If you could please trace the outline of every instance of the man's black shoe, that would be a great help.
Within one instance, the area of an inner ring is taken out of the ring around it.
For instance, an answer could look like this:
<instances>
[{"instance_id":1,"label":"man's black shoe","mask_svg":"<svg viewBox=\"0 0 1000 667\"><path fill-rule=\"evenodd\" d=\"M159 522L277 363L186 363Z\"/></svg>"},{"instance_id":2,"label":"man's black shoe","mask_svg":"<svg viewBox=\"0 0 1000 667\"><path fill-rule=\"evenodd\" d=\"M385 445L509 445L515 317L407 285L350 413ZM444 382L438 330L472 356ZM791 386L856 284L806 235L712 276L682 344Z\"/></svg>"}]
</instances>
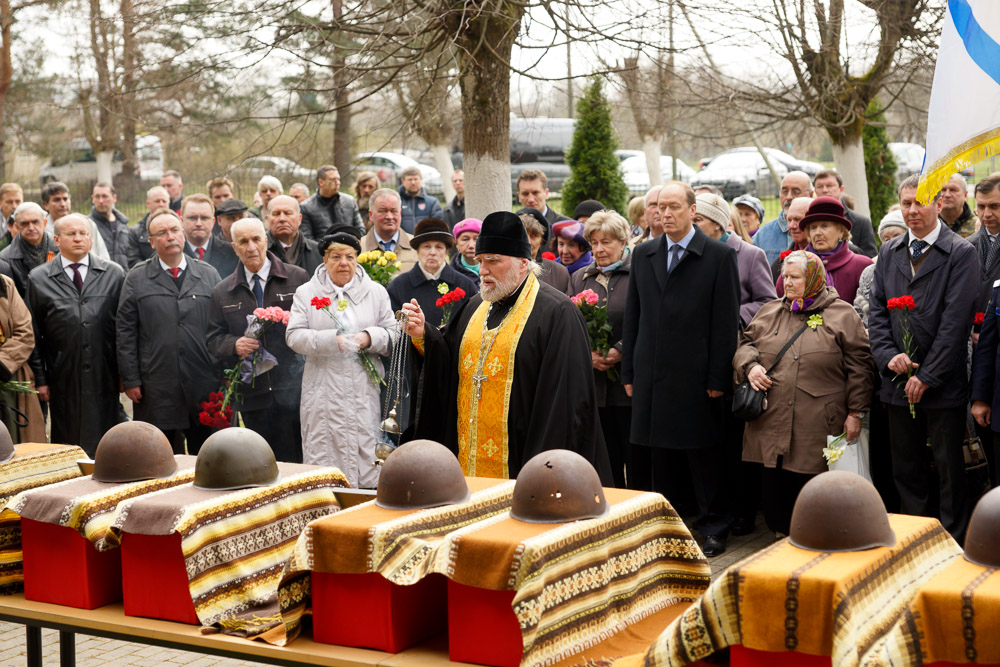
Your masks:
<instances>
[{"instance_id":1,"label":"man's black shoe","mask_svg":"<svg viewBox=\"0 0 1000 667\"><path fill-rule=\"evenodd\" d=\"M735 518L731 525L730 531L733 536L744 536L749 535L755 531L755 516L741 516Z\"/></svg>"},{"instance_id":2,"label":"man's black shoe","mask_svg":"<svg viewBox=\"0 0 1000 667\"><path fill-rule=\"evenodd\" d=\"M702 546L702 550L705 556L710 558L721 555L726 549L726 539L715 536L706 537Z\"/></svg>"}]
</instances>

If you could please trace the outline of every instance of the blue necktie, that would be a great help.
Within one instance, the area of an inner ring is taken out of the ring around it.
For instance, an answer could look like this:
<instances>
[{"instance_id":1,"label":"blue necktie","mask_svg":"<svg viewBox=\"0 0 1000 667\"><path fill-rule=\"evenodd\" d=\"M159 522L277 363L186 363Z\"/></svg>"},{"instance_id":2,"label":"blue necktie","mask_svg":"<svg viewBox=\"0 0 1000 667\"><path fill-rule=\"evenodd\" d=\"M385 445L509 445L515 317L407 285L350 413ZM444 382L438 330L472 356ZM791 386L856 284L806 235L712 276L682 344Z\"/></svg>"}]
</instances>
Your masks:
<instances>
[{"instance_id":1,"label":"blue necktie","mask_svg":"<svg viewBox=\"0 0 1000 667\"><path fill-rule=\"evenodd\" d=\"M928 243L920 239L915 239L911 242L912 252L912 258L915 260L919 258L927 247Z\"/></svg>"},{"instance_id":2,"label":"blue necktie","mask_svg":"<svg viewBox=\"0 0 1000 667\"><path fill-rule=\"evenodd\" d=\"M253 281L252 291L256 299L258 309L263 307L263 289L262 289L259 275L255 273L252 277Z\"/></svg>"},{"instance_id":3,"label":"blue necktie","mask_svg":"<svg viewBox=\"0 0 1000 667\"><path fill-rule=\"evenodd\" d=\"M392 252L395 245L395 241L391 240L387 241L383 241L379 240L379 244L384 252Z\"/></svg>"},{"instance_id":4,"label":"blue necktie","mask_svg":"<svg viewBox=\"0 0 1000 667\"><path fill-rule=\"evenodd\" d=\"M668 259L667 271L668 275L675 269L679 261L684 250L679 244L674 244L670 250L670 256Z\"/></svg>"}]
</instances>

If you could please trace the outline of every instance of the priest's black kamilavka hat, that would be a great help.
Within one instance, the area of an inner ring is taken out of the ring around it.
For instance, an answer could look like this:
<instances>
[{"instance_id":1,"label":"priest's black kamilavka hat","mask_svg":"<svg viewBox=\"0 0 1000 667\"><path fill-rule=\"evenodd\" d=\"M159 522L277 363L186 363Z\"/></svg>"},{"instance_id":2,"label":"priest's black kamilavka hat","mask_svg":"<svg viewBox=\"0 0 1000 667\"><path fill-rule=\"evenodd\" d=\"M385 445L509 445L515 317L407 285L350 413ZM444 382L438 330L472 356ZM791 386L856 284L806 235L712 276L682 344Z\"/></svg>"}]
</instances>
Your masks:
<instances>
[{"instance_id":1,"label":"priest's black kamilavka hat","mask_svg":"<svg viewBox=\"0 0 1000 667\"><path fill-rule=\"evenodd\" d=\"M486 216L482 224L482 228L476 243L476 254L495 254L532 259L531 247L527 234L519 217L510 211L496 211Z\"/></svg>"}]
</instances>

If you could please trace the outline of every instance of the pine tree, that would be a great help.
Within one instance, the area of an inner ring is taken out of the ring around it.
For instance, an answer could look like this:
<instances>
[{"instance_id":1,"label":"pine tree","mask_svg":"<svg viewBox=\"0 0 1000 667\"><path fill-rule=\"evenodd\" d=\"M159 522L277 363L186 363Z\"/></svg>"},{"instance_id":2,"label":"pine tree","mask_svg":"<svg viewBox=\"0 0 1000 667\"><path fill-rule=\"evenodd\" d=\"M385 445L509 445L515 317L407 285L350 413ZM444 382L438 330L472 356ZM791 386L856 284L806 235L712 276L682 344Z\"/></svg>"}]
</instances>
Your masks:
<instances>
[{"instance_id":1,"label":"pine tree","mask_svg":"<svg viewBox=\"0 0 1000 667\"><path fill-rule=\"evenodd\" d=\"M885 118L880 101L875 97L867 108L867 118L863 131L864 162L868 184L869 204L872 222L876 232L880 221L891 205L897 201L896 174L897 166L889 145L888 137L885 127Z\"/></svg>"},{"instance_id":2,"label":"pine tree","mask_svg":"<svg viewBox=\"0 0 1000 667\"><path fill-rule=\"evenodd\" d=\"M571 145L566 154L566 161L572 171L562 190L562 209L568 216L581 201L592 199L599 201L608 208L623 212L627 202L628 192L621 175L619 158L613 153L619 145L612 126L610 105L603 94L601 80L595 77L577 106L577 121Z\"/></svg>"}]
</instances>

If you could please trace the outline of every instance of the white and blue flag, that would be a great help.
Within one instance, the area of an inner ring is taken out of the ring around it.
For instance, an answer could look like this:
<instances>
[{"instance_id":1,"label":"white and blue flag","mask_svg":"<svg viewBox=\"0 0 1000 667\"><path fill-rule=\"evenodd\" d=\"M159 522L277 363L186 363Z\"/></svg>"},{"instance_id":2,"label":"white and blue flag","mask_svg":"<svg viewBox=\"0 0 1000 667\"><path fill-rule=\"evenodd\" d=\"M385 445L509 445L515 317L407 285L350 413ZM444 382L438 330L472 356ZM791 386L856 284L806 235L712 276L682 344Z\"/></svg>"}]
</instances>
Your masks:
<instances>
[{"instance_id":1,"label":"white and blue flag","mask_svg":"<svg viewBox=\"0 0 1000 667\"><path fill-rule=\"evenodd\" d=\"M948 0L928 111L926 150L917 197L921 202L929 202L954 173L990 156L1000 153L1000 3L995 0Z\"/></svg>"}]
</instances>

